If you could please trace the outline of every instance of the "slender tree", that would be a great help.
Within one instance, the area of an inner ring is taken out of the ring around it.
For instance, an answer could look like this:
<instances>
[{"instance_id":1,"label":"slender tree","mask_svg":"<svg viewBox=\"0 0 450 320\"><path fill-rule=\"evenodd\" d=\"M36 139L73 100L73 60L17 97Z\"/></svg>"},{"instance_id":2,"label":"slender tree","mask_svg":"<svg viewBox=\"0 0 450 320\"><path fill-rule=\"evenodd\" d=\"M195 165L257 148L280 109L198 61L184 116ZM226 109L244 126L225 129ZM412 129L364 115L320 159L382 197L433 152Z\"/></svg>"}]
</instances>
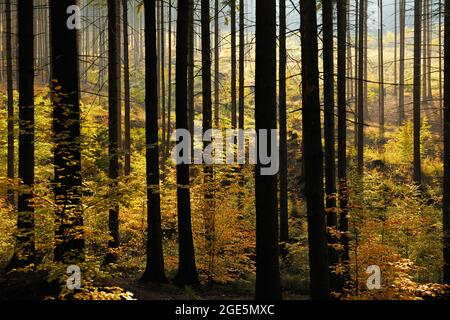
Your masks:
<instances>
[{"instance_id":1,"label":"slender tree","mask_svg":"<svg viewBox=\"0 0 450 320\"><path fill-rule=\"evenodd\" d=\"M399 125L403 125L405 118L405 112L404 108L405 104L404 101L405 95L404 91L405 75L405 67L404 69L405 63L405 0L400 0L400 6L399 11L400 15L399 19L400 19L400 49L399 56L400 54L399 67L399 104L398 108L399 118Z\"/></svg>"},{"instance_id":2,"label":"slender tree","mask_svg":"<svg viewBox=\"0 0 450 320\"><path fill-rule=\"evenodd\" d=\"M146 131L146 157L147 201L147 219L148 223L147 234L147 260L146 269L142 279L143 281L162 282L166 282L164 267L164 261L162 239L160 196L159 150L158 131L158 103L157 68L156 37L155 0L144 0L145 27L145 81L146 87L145 91Z\"/></svg>"},{"instance_id":3,"label":"slender tree","mask_svg":"<svg viewBox=\"0 0 450 320\"><path fill-rule=\"evenodd\" d=\"M123 25L123 47L124 89L124 151L125 155L124 172L125 176L129 176L131 172L131 121L130 114L131 110L130 101L130 82L129 59L129 35L128 12L128 0L122 0L122 13L123 17L122 21Z\"/></svg>"},{"instance_id":4,"label":"slender tree","mask_svg":"<svg viewBox=\"0 0 450 320\"><path fill-rule=\"evenodd\" d=\"M281 251L284 256L286 254L285 245L289 239L288 210L288 190L287 153L287 140L286 91L286 72L287 64L286 41L286 0L280 0L279 5L279 102L278 100L279 108L280 145L280 170L279 174L280 194L280 235Z\"/></svg>"},{"instance_id":5,"label":"slender tree","mask_svg":"<svg viewBox=\"0 0 450 320\"><path fill-rule=\"evenodd\" d=\"M6 0L5 4L6 26L6 67L7 89L7 101L8 123L8 138L7 161L7 176L10 181L13 182L15 175L15 157L14 134L14 108L13 85L13 68L12 45L12 7L11 0ZM8 193L8 201L10 204L14 204L15 200L14 188L9 188Z\"/></svg>"},{"instance_id":6,"label":"slender tree","mask_svg":"<svg viewBox=\"0 0 450 320\"><path fill-rule=\"evenodd\" d=\"M281 291L279 267L278 211L277 200L277 175L263 175L261 171L262 165L258 156L258 162L255 168L256 210L256 299L281 299ZM271 141L272 129L276 129L276 0L259 0L256 4L256 65L255 88L255 118L256 130L268 130L268 140ZM262 143L268 143L258 138L257 150L262 149Z\"/></svg>"},{"instance_id":7,"label":"slender tree","mask_svg":"<svg viewBox=\"0 0 450 320\"><path fill-rule=\"evenodd\" d=\"M119 81L120 75L120 62L118 53L120 49L119 41L120 33L119 5L116 0L108 0L108 58L109 62L108 69L108 94L109 102L108 106L109 120L109 168L108 173L111 185L112 193L117 190L119 174L119 151L120 141L119 128L120 124L119 117L120 98L119 89L120 85ZM117 262L117 255L115 251L120 246L119 229L119 206L115 203L118 199L114 199L114 204L109 210L109 231L110 239L108 243L109 251L105 260L106 264Z\"/></svg>"},{"instance_id":8,"label":"slender tree","mask_svg":"<svg viewBox=\"0 0 450 320\"><path fill-rule=\"evenodd\" d=\"M414 81L413 104L413 113L414 119L413 123L414 131L414 149L413 172L413 180L417 185L421 185L421 171L420 142L421 110L421 43L422 9L422 0L415 0L414 3Z\"/></svg>"},{"instance_id":9,"label":"slender tree","mask_svg":"<svg viewBox=\"0 0 450 320\"><path fill-rule=\"evenodd\" d=\"M236 0L229 0L230 11L231 37L231 92L230 90L231 96L231 125L233 129L237 128L237 112L236 89L236 81L237 77L236 68L237 63L236 62Z\"/></svg>"},{"instance_id":10,"label":"slender tree","mask_svg":"<svg viewBox=\"0 0 450 320\"><path fill-rule=\"evenodd\" d=\"M335 248L337 241L336 235L337 223L336 200L336 168L335 159L336 155L335 148L335 122L334 61L334 52L333 48L334 44L333 19L333 0L322 0L323 36L323 63L324 85L324 127L325 149L325 187L327 215L328 239L329 246L328 247L330 279L330 283L332 291L337 291L337 277L334 268L338 262L338 253Z\"/></svg>"},{"instance_id":11,"label":"slender tree","mask_svg":"<svg viewBox=\"0 0 450 320\"><path fill-rule=\"evenodd\" d=\"M35 223L33 202L34 172L34 72L34 52L33 1L27 0L18 0L17 7L18 32L18 79L19 101L19 167L18 174L20 185L18 200L18 215L15 248L14 254L9 263L6 270L28 266L35 262L35 233L34 229Z\"/></svg>"},{"instance_id":12,"label":"slender tree","mask_svg":"<svg viewBox=\"0 0 450 320\"><path fill-rule=\"evenodd\" d=\"M308 229L310 271L310 289L312 299L328 299L330 291L328 261L328 253L324 201L323 176L323 162L318 160L323 159L323 153L321 139L320 105L319 94L318 49L316 6L316 1L306 0L300 2L301 23L302 82L303 144L305 175Z\"/></svg>"},{"instance_id":13,"label":"slender tree","mask_svg":"<svg viewBox=\"0 0 450 320\"><path fill-rule=\"evenodd\" d=\"M189 177L189 165L184 163L177 165L177 188L178 210L179 252L179 267L176 279L176 283L187 285L198 284L198 275L196 266L192 231L190 198ZM176 71L176 126L177 130L188 130L188 124L187 110L188 90L187 85L188 79L187 71L188 67L188 31L189 23L188 19L189 11L189 1L180 1L178 4L177 20Z\"/></svg>"},{"instance_id":14,"label":"slender tree","mask_svg":"<svg viewBox=\"0 0 450 320\"><path fill-rule=\"evenodd\" d=\"M385 99L384 76L384 61L383 38L384 37L383 30L383 0L378 0L378 12L379 16L378 37L378 55L379 87L379 128L380 142L384 138L385 112Z\"/></svg>"},{"instance_id":15,"label":"slender tree","mask_svg":"<svg viewBox=\"0 0 450 320\"><path fill-rule=\"evenodd\" d=\"M212 104L211 57L210 24L210 13L209 0L201 0L201 12L202 66L202 79L203 117L203 133L205 134L208 130L212 129ZM204 168L204 182L206 187L204 212L205 220L205 238L207 245L209 258L208 265L209 269L208 272L209 282L213 282L213 274L215 250L215 240L216 236L215 225L215 220L214 203L212 185L214 172L212 165L206 165ZM207 147L208 143L206 141L203 147Z\"/></svg>"},{"instance_id":16,"label":"slender tree","mask_svg":"<svg viewBox=\"0 0 450 320\"><path fill-rule=\"evenodd\" d=\"M244 129L245 119L245 106L244 108L245 102L245 36L245 14L244 7L245 9L245 4L244 0L240 0L239 5L239 106L238 110L239 116L239 129Z\"/></svg>"},{"instance_id":17,"label":"slender tree","mask_svg":"<svg viewBox=\"0 0 450 320\"><path fill-rule=\"evenodd\" d=\"M359 10L359 35L358 46L359 44L358 53L358 94L357 117L357 166L358 172L361 176L363 172L364 160L364 106L365 102L364 93L364 49L365 27L365 11L366 13L365 4L366 0L361 0Z\"/></svg>"},{"instance_id":18,"label":"slender tree","mask_svg":"<svg viewBox=\"0 0 450 320\"><path fill-rule=\"evenodd\" d=\"M219 0L215 0L215 8L214 6L215 11L214 18L215 16L214 25L214 124L217 129L219 125L219 73L220 59L219 36L219 14L220 10L219 5Z\"/></svg>"},{"instance_id":19,"label":"slender tree","mask_svg":"<svg viewBox=\"0 0 450 320\"><path fill-rule=\"evenodd\" d=\"M444 159L443 200L443 255L444 259L443 264L443 283L449 285L450 285L450 0L446 0L444 3L444 66L444 142Z\"/></svg>"},{"instance_id":20,"label":"slender tree","mask_svg":"<svg viewBox=\"0 0 450 320\"><path fill-rule=\"evenodd\" d=\"M341 234L341 243L343 247L341 258L342 263L347 267L349 260L349 248L348 225L348 209L347 205L348 201L347 182L347 114L346 88L345 84L346 76L346 54L345 50L346 46L346 35L347 31L346 26L346 11L348 7L348 0L343 0L337 2L337 20L338 54L337 61L338 67L337 90L338 125L338 158L339 204L340 208L339 227Z\"/></svg>"}]
</instances>

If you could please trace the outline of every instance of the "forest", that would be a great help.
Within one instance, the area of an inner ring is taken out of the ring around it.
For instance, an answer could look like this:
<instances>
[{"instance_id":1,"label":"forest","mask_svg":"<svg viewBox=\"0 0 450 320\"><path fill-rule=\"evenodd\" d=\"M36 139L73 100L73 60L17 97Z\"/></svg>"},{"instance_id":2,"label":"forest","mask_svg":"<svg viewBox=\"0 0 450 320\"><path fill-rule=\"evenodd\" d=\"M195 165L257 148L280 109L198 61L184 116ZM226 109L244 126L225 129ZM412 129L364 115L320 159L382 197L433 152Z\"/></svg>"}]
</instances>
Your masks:
<instances>
[{"instance_id":1,"label":"forest","mask_svg":"<svg viewBox=\"0 0 450 320\"><path fill-rule=\"evenodd\" d=\"M450 300L450 0L23 0L0 0L0 300L437 300Z\"/></svg>"}]
</instances>

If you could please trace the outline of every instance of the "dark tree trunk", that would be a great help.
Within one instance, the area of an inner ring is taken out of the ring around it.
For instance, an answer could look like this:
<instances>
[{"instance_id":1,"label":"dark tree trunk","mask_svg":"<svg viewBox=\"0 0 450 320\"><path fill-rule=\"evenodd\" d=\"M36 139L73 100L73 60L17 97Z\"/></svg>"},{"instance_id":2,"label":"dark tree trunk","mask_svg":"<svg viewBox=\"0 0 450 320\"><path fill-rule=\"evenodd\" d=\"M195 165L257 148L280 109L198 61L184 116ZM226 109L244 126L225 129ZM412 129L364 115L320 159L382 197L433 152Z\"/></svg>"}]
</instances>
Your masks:
<instances>
[{"instance_id":1,"label":"dark tree trunk","mask_svg":"<svg viewBox=\"0 0 450 320\"><path fill-rule=\"evenodd\" d=\"M245 86L244 88L245 80L245 40L244 36L245 26L245 14L244 7L245 9L244 0L240 0L239 5L239 106L238 110L239 116L239 129L244 129L245 121L245 111L244 107L245 101Z\"/></svg>"},{"instance_id":2,"label":"dark tree trunk","mask_svg":"<svg viewBox=\"0 0 450 320\"><path fill-rule=\"evenodd\" d=\"M82 181L81 174L80 107L79 69L77 56L78 50L77 29L70 30L66 25L67 17L66 11L69 6L77 4L75 0L50 0L51 62L51 68L52 72L51 79L53 114L54 164L55 184L54 188L56 209L56 224L57 228L55 238L54 260L66 263L75 263L84 260L84 246L83 219L81 205L81 193Z\"/></svg>"},{"instance_id":3,"label":"dark tree trunk","mask_svg":"<svg viewBox=\"0 0 450 320\"><path fill-rule=\"evenodd\" d=\"M188 117L188 127L190 131L192 140L191 138L192 145L191 156L193 153L194 139L193 141L194 133L195 108L194 93L194 50L195 52L194 43L194 0L186 0L189 4L188 25L188 51L187 55L188 59L188 75L187 90L188 94L187 99L188 103L187 107Z\"/></svg>"},{"instance_id":4,"label":"dark tree trunk","mask_svg":"<svg viewBox=\"0 0 450 320\"><path fill-rule=\"evenodd\" d=\"M14 254L9 263L6 270L28 266L34 262L35 258L35 231L34 208L32 204L33 196L32 190L34 185L34 127L34 52L33 1L27 0L18 0L17 4L17 8L18 33L18 77L19 99L19 166L18 175L21 186L18 199L18 211L17 230L15 248Z\"/></svg>"},{"instance_id":5,"label":"dark tree trunk","mask_svg":"<svg viewBox=\"0 0 450 320\"><path fill-rule=\"evenodd\" d=\"M163 162L164 160L163 166L165 166L165 161L167 160L169 152L170 141L172 126L172 120L171 122L172 114L172 1L170 0L169 3L169 8L168 21L169 19L168 28L168 89L167 122L167 126L166 139L165 144ZM163 175L164 180L165 175Z\"/></svg>"},{"instance_id":6,"label":"dark tree trunk","mask_svg":"<svg viewBox=\"0 0 450 320\"><path fill-rule=\"evenodd\" d=\"M120 246L119 229L119 207L116 203L118 199L115 193L118 187L119 169L119 147L120 143L119 130L120 123L119 118L119 112L120 100L119 89L120 67L119 54L120 48L118 38L120 30L120 23L118 5L117 0L108 0L108 58L109 62L108 69L108 75L109 119L109 169L108 173L109 177L113 200L112 206L109 210L109 234L111 238L108 243L109 251L104 262L107 264L116 262L117 258L116 249Z\"/></svg>"},{"instance_id":7,"label":"dark tree trunk","mask_svg":"<svg viewBox=\"0 0 450 320\"><path fill-rule=\"evenodd\" d=\"M10 183L14 183L15 173L15 158L14 135L14 108L13 85L13 78L12 35L12 9L11 0L6 0L5 4L6 24L6 66L7 88L7 101L8 123L8 138L7 161L7 178L10 179ZM8 202L14 206L15 201L15 195L14 188L8 188Z\"/></svg>"},{"instance_id":8,"label":"dark tree trunk","mask_svg":"<svg viewBox=\"0 0 450 320\"><path fill-rule=\"evenodd\" d=\"M380 142L381 144L384 137L385 114L384 116L385 110L385 100L384 77L384 61L383 38L383 0L378 0L379 12L379 19L378 42L378 47L379 53L378 51L379 67L379 128Z\"/></svg>"},{"instance_id":9,"label":"dark tree trunk","mask_svg":"<svg viewBox=\"0 0 450 320\"><path fill-rule=\"evenodd\" d=\"M203 88L202 92L203 102L203 133L213 128L212 127L212 95L211 66L210 16L209 0L201 0L201 15L202 63L202 84ZM205 195L204 213L205 221L205 237L209 259L208 264L208 282L212 283L213 279L215 248L215 221L213 184L213 166L207 164L204 168L204 181L206 190ZM205 148L209 143L204 143Z\"/></svg>"},{"instance_id":10,"label":"dark tree trunk","mask_svg":"<svg viewBox=\"0 0 450 320\"><path fill-rule=\"evenodd\" d=\"M189 164L181 164L177 166L177 187L178 210L179 252L179 267L176 279L177 284L190 285L194 285L198 284L198 276L195 259L191 219L190 191L189 186ZM188 34L189 24L188 17L190 10L189 5L189 1L180 1L178 5L177 29L176 62L176 126L177 130L188 130L188 124L187 110L188 91L187 87L188 77L187 71L188 67L187 59L188 55Z\"/></svg>"},{"instance_id":11,"label":"dark tree trunk","mask_svg":"<svg viewBox=\"0 0 450 320\"><path fill-rule=\"evenodd\" d=\"M349 262L349 249L348 226L348 209L347 204L348 202L347 187L347 110L345 78L346 64L345 50L346 46L346 11L348 7L348 3L346 0L338 1L337 8L337 12L338 52L338 56L337 60L338 66L337 90L338 114L338 170L339 192L339 201L340 209L339 226L341 234L341 243L343 247L341 260L346 270Z\"/></svg>"},{"instance_id":12,"label":"dark tree trunk","mask_svg":"<svg viewBox=\"0 0 450 320\"><path fill-rule=\"evenodd\" d=\"M443 274L443 283L449 285L450 285L450 0L446 0L444 4L444 86L444 158L443 209L443 255L444 259Z\"/></svg>"},{"instance_id":13,"label":"dark tree trunk","mask_svg":"<svg viewBox=\"0 0 450 320\"><path fill-rule=\"evenodd\" d=\"M230 22L231 26L231 125L233 129L237 128L237 112L236 89L236 48L236 0L229 0L231 16Z\"/></svg>"},{"instance_id":14,"label":"dark tree trunk","mask_svg":"<svg viewBox=\"0 0 450 320\"><path fill-rule=\"evenodd\" d=\"M128 0L122 0L123 16L123 49L124 79L124 122L125 120L124 129L124 149L125 157L124 172L125 176L129 176L131 172L131 136L130 99L130 83L129 60L129 43L128 20Z\"/></svg>"},{"instance_id":15,"label":"dark tree trunk","mask_svg":"<svg viewBox=\"0 0 450 320\"><path fill-rule=\"evenodd\" d=\"M161 100L160 105L161 103L162 123L162 140L163 142L166 135L167 128L166 121L166 96L165 61L165 40L164 17L164 1L161 0L159 9L160 11L159 17L160 15L160 61L161 67L160 72L161 94ZM165 149L165 145L166 144L162 143L162 154L165 155L166 153Z\"/></svg>"},{"instance_id":16,"label":"dark tree trunk","mask_svg":"<svg viewBox=\"0 0 450 320\"><path fill-rule=\"evenodd\" d=\"M310 271L310 287L312 299L328 299L330 292L327 237L324 204L323 175L323 153L321 139L320 105L319 94L318 47L316 5L316 1L310 0L305 0L300 2L301 22L302 79L303 135L305 175L308 229Z\"/></svg>"},{"instance_id":17,"label":"dark tree trunk","mask_svg":"<svg viewBox=\"0 0 450 320\"><path fill-rule=\"evenodd\" d=\"M334 269L338 262L338 253L335 248L338 239L335 237L337 226L336 192L335 135L335 128L334 75L334 52L333 48L334 44L333 29L333 5L332 0L325 0L322 2L323 34L323 63L324 85L324 127L325 149L325 186L327 214L329 267L330 275L330 285L332 291L337 291L337 278Z\"/></svg>"},{"instance_id":18,"label":"dark tree trunk","mask_svg":"<svg viewBox=\"0 0 450 320\"><path fill-rule=\"evenodd\" d=\"M399 56L400 54L399 69L399 108L399 125L403 125L405 118L405 114L404 105L405 107L404 99L405 95L404 93L405 73L404 69L405 61L405 0L400 0L400 6L399 10L400 14L400 51Z\"/></svg>"},{"instance_id":19,"label":"dark tree trunk","mask_svg":"<svg viewBox=\"0 0 450 320\"><path fill-rule=\"evenodd\" d=\"M358 51L358 94L357 117L357 165L358 173L362 175L364 168L364 106L365 102L364 95L364 49L365 27L365 11L366 13L365 4L366 0L361 0L359 10L359 38L358 42L359 46Z\"/></svg>"},{"instance_id":20,"label":"dark tree trunk","mask_svg":"<svg viewBox=\"0 0 450 320\"><path fill-rule=\"evenodd\" d=\"M219 71L220 59L219 36L219 14L220 10L219 5L219 0L215 0L215 16L214 14L215 19L214 24L214 64L215 62L214 70L215 74L214 81L214 124L217 129L219 126Z\"/></svg>"},{"instance_id":21,"label":"dark tree trunk","mask_svg":"<svg viewBox=\"0 0 450 320\"><path fill-rule=\"evenodd\" d=\"M256 216L256 299L281 299L281 290L279 264L278 214L277 195L277 175L261 175L262 165L258 156L258 163L255 168ZM264 129L268 130L268 140L271 141L272 129L276 129L276 0L259 0L256 4L256 65L255 88L255 122L257 131ZM261 149L261 144L267 142L258 140L257 151Z\"/></svg>"},{"instance_id":22,"label":"dark tree trunk","mask_svg":"<svg viewBox=\"0 0 450 320\"><path fill-rule=\"evenodd\" d=\"M279 5L279 76L279 115L280 137L280 171L279 175L280 193L280 233L281 253L285 256L286 254L285 245L289 240L288 209L288 190L287 153L287 140L286 91L286 71L287 65L286 42L286 0L280 0Z\"/></svg>"},{"instance_id":23,"label":"dark tree trunk","mask_svg":"<svg viewBox=\"0 0 450 320\"><path fill-rule=\"evenodd\" d=\"M143 281L162 282L166 282L164 267L164 261L162 239L160 196L159 150L158 137L158 105L157 66L156 37L155 0L144 0L145 20L145 81L146 87L145 91L146 131L146 168L147 190L147 219L148 223L147 232L147 260L146 269L142 279Z\"/></svg>"},{"instance_id":24,"label":"dark tree trunk","mask_svg":"<svg viewBox=\"0 0 450 320\"><path fill-rule=\"evenodd\" d=\"M414 150L413 173L413 180L415 184L420 185L421 183L421 170L420 147L421 106L421 41L422 9L422 0L415 0L414 3L414 91L413 95L414 135Z\"/></svg>"}]
</instances>

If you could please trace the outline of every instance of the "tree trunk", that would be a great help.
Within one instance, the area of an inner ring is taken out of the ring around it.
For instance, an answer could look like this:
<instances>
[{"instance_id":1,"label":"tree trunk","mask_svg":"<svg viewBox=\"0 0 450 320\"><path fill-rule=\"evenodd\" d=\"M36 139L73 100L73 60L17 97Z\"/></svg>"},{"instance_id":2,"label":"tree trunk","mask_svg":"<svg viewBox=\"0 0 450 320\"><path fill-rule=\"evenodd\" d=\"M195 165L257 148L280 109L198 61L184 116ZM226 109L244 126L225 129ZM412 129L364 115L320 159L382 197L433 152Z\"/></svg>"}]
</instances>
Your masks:
<instances>
[{"instance_id":1,"label":"tree trunk","mask_svg":"<svg viewBox=\"0 0 450 320\"><path fill-rule=\"evenodd\" d=\"M399 73L399 114L399 126L403 125L405 118L405 114L404 105L405 107L404 99L404 95L405 73L404 69L405 61L405 0L400 0L400 9L399 7L400 15L400 50Z\"/></svg>"},{"instance_id":2,"label":"tree trunk","mask_svg":"<svg viewBox=\"0 0 450 320\"><path fill-rule=\"evenodd\" d=\"M443 283L449 285L450 285L450 104L450 27L450 0L446 0L444 4L444 81L444 156L443 203L443 256L444 260L443 273Z\"/></svg>"},{"instance_id":3,"label":"tree trunk","mask_svg":"<svg viewBox=\"0 0 450 320\"><path fill-rule=\"evenodd\" d=\"M118 187L119 169L119 148L120 144L119 131L120 122L119 117L120 96L119 91L120 66L119 55L120 48L118 38L120 30L120 23L118 5L116 0L108 0L108 58L109 62L108 69L108 73L109 121L109 169L108 173L109 177L113 203L109 211L109 234L111 238L108 243L109 251L105 260L106 264L117 262L117 255L115 251L120 246L119 231L119 206L116 204L118 195L114 195Z\"/></svg>"},{"instance_id":4,"label":"tree trunk","mask_svg":"<svg viewBox=\"0 0 450 320\"><path fill-rule=\"evenodd\" d=\"M233 129L237 128L237 113L236 90L236 33L236 0L229 0L230 5L231 19L230 18L231 30L231 125Z\"/></svg>"},{"instance_id":5,"label":"tree trunk","mask_svg":"<svg viewBox=\"0 0 450 320\"><path fill-rule=\"evenodd\" d=\"M288 209L288 183L287 160L288 156L287 151L287 130L286 81L287 56L286 49L286 0L280 0L279 5L279 77L279 115L280 137L280 171L279 175L280 193L280 233L281 253L286 256L285 244L287 244L289 240Z\"/></svg>"},{"instance_id":6,"label":"tree trunk","mask_svg":"<svg viewBox=\"0 0 450 320\"><path fill-rule=\"evenodd\" d=\"M77 29L70 30L66 25L67 16L66 11L68 7L77 3L75 0L50 0L51 62L51 87L52 91L51 95L53 108L54 160L55 184L54 188L56 209L56 222L57 228L55 238L54 260L66 263L76 263L84 260L84 245L83 220L81 204L82 179L81 175L80 100L78 54L78 40Z\"/></svg>"},{"instance_id":7,"label":"tree trunk","mask_svg":"<svg viewBox=\"0 0 450 320\"><path fill-rule=\"evenodd\" d=\"M18 77L19 99L19 166L18 175L20 183L20 187L18 201L18 211L17 230L15 248L14 254L9 263L6 269L8 271L13 269L27 266L35 262L35 231L34 208L32 204L33 198L34 176L34 63L34 52L33 1L27 0L18 0L17 7L18 32Z\"/></svg>"},{"instance_id":8,"label":"tree trunk","mask_svg":"<svg viewBox=\"0 0 450 320\"><path fill-rule=\"evenodd\" d=\"M6 24L6 66L7 88L7 101L8 123L8 138L7 161L7 178L10 179L10 183L14 184L15 172L15 157L14 134L14 113L13 78L13 68L12 45L12 7L11 0L6 0L5 4ZM8 202L14 206L15 201L15 196L14 187L8 189Z\"/></svg>"},{"instance_id":9,"label":"tree trunk","mask_svg":"<svg viewBox=\"0 0 450 320\"><path fill-rule=\"evenodd\" d=\"M220 58L219 37L219 14L220 10L219 5L219 0L215 0L215 13L214 18L215 16L214 27L214 64L215 62L214 70L215 74L214 85L214 119L215 127L218 128L219 126L219 78L220 74L219 73Z\"/></svg>"},{"instance_id":10,"label":"tree trunk","mask_svg":"<svg viewBox=\"0 0 450 320\"><path fill-rule=\"evenodd\" d=\"M212 129L212 92L211 69L210 13L209 0L201 0L201 28L202 50L202 79L203 115L203 134L209 130ZM215 221L213 183L213 165L206 165L204 168L204 182L206 190L205 193L204 214L205 226L205 238L207 249L208 259L208 282L213 283L215 248ZM205 142L203 147L207 147L209 143Z\"/></svg>"},{"instance_id":11,"label":"tree trunk","mask_svg":"<svg viewBox=\"0 0 450 320\"><path fill-rule=\"evenodd\" d=\"M343 247L341 258L346 270L349 262L349 249L348 226L348 209L347 205L348 201L347 186L347 112L346 89L345 83L346 77L346 59L345 55L346 43L346 11L348 7L348 3L346 0L338 1L337 8L338 56L337 60L338 68L337 90L338 114L338 170L339 192L339 201L340 209L339 226L341 234L341 243Z\"/></svg>"},{"instance_id":12,"label":"tree trunk","mask_svg":"<svg viewBox=\"0 0 450 320\"><path fill-rule=\"evenodd\" d=\"M422 0L415 0L414 3L414 91L413 95L414 133L414 150L413 173L413 180L415 184L420 185L421 181L420 136L421 118L421 40Z\"/></svg>"},{"instance_id":13,"label":"tree trunk","mask_svg":"<svg viewBox=\"0 0 450 320\"><path fill-rule=\"evenodd\" d=\"M281 299L281 290L279 264L278 214L277 197L277 175L265 175L261 174L262 165L258 156L258 162L255 168L256 222L256 289L255 294L257 300L274 299ZM256 131L268 130L267 140L271 142L272 130L276 128L276 0L259 0L256 4L256 63L255 86L255 119ZM261 149L263 143L268 142L258 139L257 150Z\"/></svg>"},{"instance_id":14,"label":"tree trunk","mask_svg":"<svg viewBox=\"0 0 450 320\"><path fill-rule=\"evenodd\" d=\"M124 172L125 176L129 176L131 172L131 136L130 99L130 83L129 60L129 43L128 20L128 0L122 0L123 16L123 42L124 54L123 58L124 68L124 104L125 108L124 113L125 118L124 131L124 145L125 157Z\"/></svg>"},{"instance_id":15,"label":"tree trunk","mask_svg":"<svg viewBox=\"0 0 450 320\"><path fill-rule=\"evenodd\" d=\"M194 285L198 284L198 275L196 266L192 230L189 179L189 164L181 164L177 166L177 188L178 210L179 252L179 267L176 279L177 284L190 285ZM178 5L176 59L176 126L177 130L188 130L187 106L188 96L188 87L187 89L188 76L187 72L188 66L187 60L188 54L188 40L189 18L190 6L189 1L180 1Z\"/></svg>"},{"instance_id":16,"label":"tree trunk","mask_svg":"<svg viewBox=\"0 0 450 320\"><path fill-rule=\"evenodd\" d=\"M310 270L310 287L312 299L327 299L330 293L328 259L328 252L324 202L323 177L323 153L321 139L320 105L319 94L318 49L316 6L316 1L310 0L305 0L300 2L301 22L302 87L303 123L303 136L307 209Z\"/></svg>"},{"instance_id":17,"label":"tree trunk","mask_svg":"<svg viewBox=\"0 0 450 320\"><path fill-rule=\"evenodd\" d=\"M380 144L384 143L383 142L384 136L385 114L384 116L385 110L385 100L384 77L384 61L383 38L383 0L378 0L379 13L379 20L378 41L378 45L379 53L378 51L379 67L378 65L379 73L379 130Z\"/></svg>"},{"instance_id":18,"label":"tree trunk","mask_svg":"<svg viewBox=\"0 0 450 320\"><path fill-rule=\"evenodd\" d=\"M323 34L323 63L324 85L324 127L325 149L325 179L326 185L325 189L326 197L328 237L328 248L331 291L337 291L337 278L334 269L338 261L338 254L334 246L337 242L335 230L337 226L336 193L335 136L335 128L334 75L334 52L333 48L334 44L333 17L333 5L332 0L325 0L322 2Z\"/></svg>"},{"instance_id":19,"label":"tree trunk","mask_svg":"<svg viewBox=\"0 0 450 320\"><path fill-rule=\"evenodd\" d=\"M366 0L361 0L359 10L359 34L358 65L358 97L357 120L357 166L358 172L361 176L363 174L364 166L364 119L365 121L364 112L365 108L364 107L365 102L364 95L364 55L365 57L364 50L365 26L365 16L366 10L365 6Z\"/></svg>"},{"instance_id":20,"label":"tree trunk","mask_svg":"<svg viewBox=\"0 0 450 320\"><path fill-rule=\"evenodd\" d=\"M164 261L162 239L160 198L159 148L158 131L158 101L157 70L158 66L157 61L156 40L155 0L145 0L144 4L145 16L145 85L146 83L145 96L146 130L146 170L147 192L147 260L146 269L142 278L143 281L160 282L166 282L164 267Z\"/></svg>"}]
</instances>

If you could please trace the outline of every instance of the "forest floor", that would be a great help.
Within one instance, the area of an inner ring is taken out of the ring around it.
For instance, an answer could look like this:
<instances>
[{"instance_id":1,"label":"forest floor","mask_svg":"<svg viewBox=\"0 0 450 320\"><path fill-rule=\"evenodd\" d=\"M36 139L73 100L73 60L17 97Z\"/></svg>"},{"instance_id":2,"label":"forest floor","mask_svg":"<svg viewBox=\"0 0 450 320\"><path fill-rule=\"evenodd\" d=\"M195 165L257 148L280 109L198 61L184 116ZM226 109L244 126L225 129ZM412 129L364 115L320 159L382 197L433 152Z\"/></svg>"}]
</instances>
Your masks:
<instances>
[{"instance_id":1,"label":"forest floor","mask_svg":"<svg viewBox=\"0 0 450 320\"><path fill-rule=\"evenodd\" d=\"M133 294L133 298L139 300L254 300L253 291L249 285L244 285L240 282L225 284L204 285L195 288L187 287L183 288L172 284L160 284L144 283L140 281L138 276L133 274L124 276L122 273L119 277L112 276L107 278L97 280L96 284L100 290L106 290L113 287L120 288ZM46 282L41 274L35 272L35 276L25 275L0 277L0 300L37 300L54 299L58 290L55 286ZM305 294L285 292L283 298L291 300L306 300L310 298Z\"/></svg>"}]
</instances>

